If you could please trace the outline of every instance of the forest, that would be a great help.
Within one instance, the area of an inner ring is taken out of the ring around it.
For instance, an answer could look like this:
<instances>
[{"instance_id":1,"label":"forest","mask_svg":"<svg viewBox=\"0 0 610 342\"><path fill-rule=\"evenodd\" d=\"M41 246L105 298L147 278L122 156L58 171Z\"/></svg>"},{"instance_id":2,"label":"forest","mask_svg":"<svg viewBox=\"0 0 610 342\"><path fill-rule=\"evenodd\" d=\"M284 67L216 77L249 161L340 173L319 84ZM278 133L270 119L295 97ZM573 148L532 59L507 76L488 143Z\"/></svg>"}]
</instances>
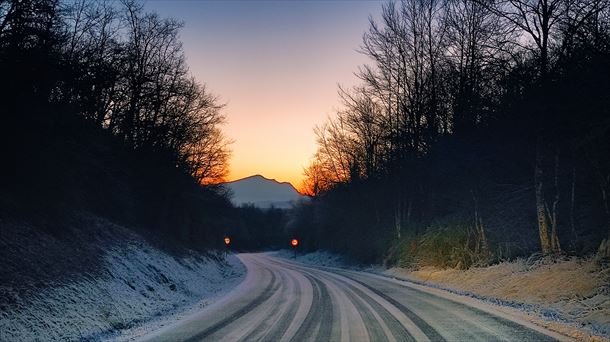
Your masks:
<instances>
[{"instance_id":1,"label":"forest","mask_svg":"<svg viewBox=\"0 0 610 342\"><path fill-rule=\"evenodd\" d=\"M313 200L296 208L288 226L308 250L325 249L346 254L361 261L404 265L418 264L462 268L515 258L535 256L553 258L568 255L595 255L605 261L610 255L610 111L610 7L606 0L405 0L384 4L379 18L372 17L359 49L370 61L355 72L360 84L352 88L338 87L343 107L316 129L318 149L305 171L304 187Z\"/></svg>"},{"instance_id":2,"label":"forest","mask_svg":"<svg viewBox=\"0 0 610 342\"><path fill-rule=\"evenodd\" d=\"M79 226L78 217L81 213L93 214L169 241L205 248L222 245L220 235L233 211L225 190L216 185L227 175L230 142L221 131L224 122L223 105L214 94L191 76L178 35L183 23L145 11L141 2L128 0L119 2L26 0L20 1L0 0L0 96L2 124L0 128L0 153L3 157L0 179L0 215L7 220L26 219L45 231L60 235L68 233L70 226Z\"/></svg>"},{"instance_id":3,"label":"forest","mask_svg":"<svg viewBox=\"0 0 610 342\"><path fill-rule=\"evenodd\" d=\"M338 89L343 107L315 130L319 147L305 171L304 190L312 197L289 212L232 207L226 189L218 185L227 174L231 142L223 135L223 105L216 95L191 76L179 37L182 22L146 12L139 1L0 1L0 73L1 133L0 216L10 219L26 218L46 231L61 235L74 221L75 213L87 212L168 240L199 247L222 247L222 235L234 234L241 249L252 250L281 247L288 237L299 237L304 250L324 249L348 255L360 261L407 265L417 262L450 267L466 267L524 256L598 255L602 260L610 254L610 96L610 10L608 0L405 0L383 4L380 16L371 18L359 49L370 61L355 71L359 86Z\"/></svg>"}]
</instances>

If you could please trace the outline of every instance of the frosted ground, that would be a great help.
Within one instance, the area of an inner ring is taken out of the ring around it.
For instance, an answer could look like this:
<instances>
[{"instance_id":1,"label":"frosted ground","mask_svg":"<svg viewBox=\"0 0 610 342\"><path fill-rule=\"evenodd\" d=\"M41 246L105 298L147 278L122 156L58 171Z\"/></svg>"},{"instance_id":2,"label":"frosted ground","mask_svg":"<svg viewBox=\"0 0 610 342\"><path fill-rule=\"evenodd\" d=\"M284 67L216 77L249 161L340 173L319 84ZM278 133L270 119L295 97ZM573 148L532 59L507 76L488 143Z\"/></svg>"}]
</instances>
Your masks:
<instances>
[{"instance_id":1,"label":"frosted ground","mask_svg":"<svg viewBox=\"0 0 610 342\"><path fill-rule=\"evenodd\" d=\"M360 268L355 264L348 259L340 255L324 251L318 251L304 254L298 253L296 259L294 259L294 253L292 250L284 249L274 252L270 252L272 255L288 259L305 264L316 266L332 267L355 268Z\"/></svg>"},{"instance_id":2,"label":"frosted ground","mask_svg":"<svg viewBox=\"0 0 610 342\"><path fill-rule=\"evenodd\" d=\"M98 220L91 230L90 243L104 246L98 265L89 272L83 271L65 277L43 282L30 282L26 279L17 284L0 283L0 341L130 339L160 327L172 320L178 319L185 311L198 309L208 304L240 283L245 275L245 269L236 257L230 256L225 260L221 254L201 254L193 252L178 256L171 255L154 247L127 229ZM26 260L36 257L36 247L43 254L54 255L54 248L63 249L66 254L79 252L70 249L92 247L86 242L80 247L71 242L54 241L54 236L43 235L37 242L38 246L26 251L19 251L19 246L11 245L5 240L0 239L0 246L21 253ZM21 226L17 232L14 227L4 231L28 235L33 232L31 227ZM8 260L9 265L15 262L14 258ZM20 240L13 237L10 243ZM83 242L78 236L75 241Z\"/></svg>"}]
</instances>

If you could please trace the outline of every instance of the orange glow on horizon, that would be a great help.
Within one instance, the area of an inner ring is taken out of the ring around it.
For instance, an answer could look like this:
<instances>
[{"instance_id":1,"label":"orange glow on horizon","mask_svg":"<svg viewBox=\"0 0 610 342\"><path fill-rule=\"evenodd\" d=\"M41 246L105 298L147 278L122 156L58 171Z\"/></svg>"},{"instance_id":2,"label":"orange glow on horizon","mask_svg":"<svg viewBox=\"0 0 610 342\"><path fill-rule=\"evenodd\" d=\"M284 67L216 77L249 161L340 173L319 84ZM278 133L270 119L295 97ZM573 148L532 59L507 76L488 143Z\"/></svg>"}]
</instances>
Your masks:
<instances>
[{"instance_id":1,"label":"orange glow on horizon","mask_svg":"<svg viewBox=\"0 0 610 342\"><path fill-rule=\"evenodd\" d=\"M369 60L357 51L362 42L362 36L368 27L369 16L378 13L381 6L378 2L322 1L318 2L210 1L148 1L145 6L160 13L184 21L185 25L180 34L191 74L226 105L223 110L227 120L223 130L226 136L234 142L230 147L232 151L227 179L231 181L258 174L282 182L289 182L300 192L304 176L303 172L317 148L314 127L321 124L341 106L337 92L338 83L347 88L360 83L353 73Z\"/></svg>"}]
</instances>

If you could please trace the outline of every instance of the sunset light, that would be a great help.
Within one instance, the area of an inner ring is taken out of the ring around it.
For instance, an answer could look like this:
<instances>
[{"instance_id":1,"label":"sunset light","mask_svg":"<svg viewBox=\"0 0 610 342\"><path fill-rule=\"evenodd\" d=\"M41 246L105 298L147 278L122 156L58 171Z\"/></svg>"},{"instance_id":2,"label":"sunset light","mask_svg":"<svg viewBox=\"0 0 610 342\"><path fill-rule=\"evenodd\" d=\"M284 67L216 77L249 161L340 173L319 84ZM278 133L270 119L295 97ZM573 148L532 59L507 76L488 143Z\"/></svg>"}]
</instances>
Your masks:
<instances>
[{"instance_id":1,"label":"sunset light","mask_svg":"<svg viewBox=\"0 0 610 342\"><path fill-rule=\"evenodd\" d=\"M316 139L312 129L322 122L340 106L337 94L337 83L350 87L358 82L353 73L367 59L357 51L368 22L368 17L380 11L379 3L375 1L250 2L242 1L148 1L146 7L185 22L181 35L188 62L194 76L205 83L227 105L224 109L227 119L225 130L227 136L233 140L228 180L234 180L257 174L292 183L297 189L301 186L304 168L316 150Z\"/></svg>"}]
</instances>

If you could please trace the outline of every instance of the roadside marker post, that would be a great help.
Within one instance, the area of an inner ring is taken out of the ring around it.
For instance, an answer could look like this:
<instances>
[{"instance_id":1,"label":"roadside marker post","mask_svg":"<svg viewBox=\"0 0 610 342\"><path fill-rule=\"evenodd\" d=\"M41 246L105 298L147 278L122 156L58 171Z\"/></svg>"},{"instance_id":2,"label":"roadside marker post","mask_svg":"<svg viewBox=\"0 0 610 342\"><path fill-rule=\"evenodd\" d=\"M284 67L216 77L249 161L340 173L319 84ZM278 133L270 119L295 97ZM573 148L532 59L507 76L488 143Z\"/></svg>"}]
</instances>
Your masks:
<instances>
[{"instance_id":1,"label":"roadside marker post","mask_svg":"<svg viewBox=\"0 0 610 342\"><path fill-rule=\"evenodd\" d=\"M294 258L296 261L296 249L299 243L299 241L295 238L294 237L291 241L291 245L293 249L294 253Z\"/></svg>"},{"instance_id":2,"label":"roadside marker post","mask_svg":"<svg viewBox=\"0 0 610 342\"><path fill-rule=\"evenodd\" d=\"M226 246L225 251L225 259L226 259L228 255L228 251L230 243L231 243L231 239L227 236L224 237L225 248Z\"/></svg>"}]
</instances>

